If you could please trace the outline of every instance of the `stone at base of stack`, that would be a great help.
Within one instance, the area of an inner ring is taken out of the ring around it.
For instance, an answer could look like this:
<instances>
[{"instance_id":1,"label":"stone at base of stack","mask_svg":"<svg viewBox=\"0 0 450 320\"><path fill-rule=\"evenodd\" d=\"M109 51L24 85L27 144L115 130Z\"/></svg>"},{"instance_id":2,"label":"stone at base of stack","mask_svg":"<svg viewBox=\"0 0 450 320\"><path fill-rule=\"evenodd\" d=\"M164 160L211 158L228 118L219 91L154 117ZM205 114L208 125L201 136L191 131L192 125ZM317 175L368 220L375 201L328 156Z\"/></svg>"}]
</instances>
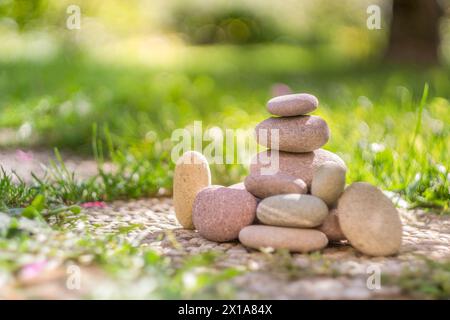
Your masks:
<instances>
[{"instance_id":1,"label":"stone at base of stack","mask_svg":"<svg viewBox=\"0 0 450 320\"><path fill-rule=\"evenodd\" d=\"M250 248L259 249L265 247L270 247L274 249L286 249L292 252L296 252L305 253L322 249L328 244L328 239L322 232L312 229L305 229L281 227L262 225L252 225L242 229L239 234L239 239L241 243Z\"/></svg>"},{"instance_id":2,"label":"stone at base of stack","mask_svg":"<svg viewBox=\"0 0 450 320\"><path fill-rule=\"evenodd\" d=\"M256 198L243 188L236 187L211 186L201 190L197 195L193 205L193 223L200 235L209 240L219 242L224 242L237 239L240 231L244 227L250 225L254 222L257 203Z\"/></svg>"}]
</instances>

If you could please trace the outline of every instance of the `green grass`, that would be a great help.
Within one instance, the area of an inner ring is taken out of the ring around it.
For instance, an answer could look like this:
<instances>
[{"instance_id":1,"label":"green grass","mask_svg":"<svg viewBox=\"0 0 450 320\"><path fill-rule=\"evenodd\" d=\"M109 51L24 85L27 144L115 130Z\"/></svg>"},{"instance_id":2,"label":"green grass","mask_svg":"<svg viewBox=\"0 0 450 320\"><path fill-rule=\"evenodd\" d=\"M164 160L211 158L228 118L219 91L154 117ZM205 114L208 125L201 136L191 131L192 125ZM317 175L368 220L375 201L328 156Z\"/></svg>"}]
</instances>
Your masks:
<instances>
[{"instance_id":1,"label":"green grass","mask_svg":"<svg viewBox=\"0 0 450 320\"><path fill-rule=\"evenodd\" d=\"M427 258L423 258L424 266L420 268L416 267L408 267L403 270L399 276L386 276L383 282L392 285L400 286L403 294L407 295L415 299L449 299L450 295L450 261L434 261Z\"/></svg>"},{"instance_id":2,"label":"green grass","mask_svg":"<svg viewBox=\"0 0 450 320\"><path fill-rule=\"evenodd\" d=\"M63 149L96 157L101 165L105 158L114 162L119 170L114 174L102 171L97 179L79 182L59 172L56 182L37 182L38 189L46 186L49 199L70 204L90 200L111 200L121 198L137 198L156 194L160 188L170 189L173 164L170 159L172 130L192 124L194 120L202 120L204 126L218 126L222 128L250 128L267 116L264 105L270 96L270 87L277 82L287 83L296 91L310 92L318 96L321 105L317 113L327 119L333 136L325 148L340 154L349 166L348 182L363 180L399 193L413 206L430 207L446 213L449 207L449 184L448 173L450 119L449 108L450 81L447 76L449 70L444 68L419 69L390 66L362 64L351 65L349 61L323 52L282 45L258 45L245 47L223 46L187 48L184 60L176 65L144 66L137 63L120 63L102 62L79 53L63 52L48 61L24 61L0 62L0 127L18 130L25 124L33 129L31 135L14 141L7 140L4 144ZM240 180L246 175L246 168L239 165L213 165L214 183L230 184ZM427 95L422 94L427 83Z\"/></svg>"}]
</instances>

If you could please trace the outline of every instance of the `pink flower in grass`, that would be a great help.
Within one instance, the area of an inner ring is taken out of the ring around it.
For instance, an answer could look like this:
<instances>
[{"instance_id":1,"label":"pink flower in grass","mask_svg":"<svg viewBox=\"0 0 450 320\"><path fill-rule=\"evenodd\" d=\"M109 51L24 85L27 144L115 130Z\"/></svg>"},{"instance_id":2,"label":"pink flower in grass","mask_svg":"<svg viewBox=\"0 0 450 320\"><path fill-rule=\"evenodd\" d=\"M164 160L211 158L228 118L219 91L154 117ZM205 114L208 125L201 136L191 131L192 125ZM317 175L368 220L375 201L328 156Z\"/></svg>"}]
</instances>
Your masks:
<instances>
[{"instance_id":1,"label":"pink flower in grass","mask_svg":"<svg viewBox=\"0 0 450 320\"><path fill-rule=\"evenodd\" d=\"M34 158L33 154L30 150L30 152L26 152L19 149L17 150L16 151L16 159L20 161L28 162L33 160Z\"/></svg>"},{"instance_id":2,"label":"pink flower in grass","mask_svg":"<svg viewBox=\"0 0 450 320\"><path fill-rule=\"evenodd\" d=\"M47 261L38 261L36 262L35 262L24 265L20 271L20 275L22 279L29 279L34 278L44 271L47 265Z\"/></svg>"},{"instance_id":3,"label":"pink flower in grass","mask_svg":"<svg viewBox=\"0 0 450 320\"><path fill-rule=\"evenodd\" d=\"M88 202L81 204L81 207L86 208L106 208L108 207L106 203L101 201L95 201L93 202Z\"/></svg>"}]
</instances>

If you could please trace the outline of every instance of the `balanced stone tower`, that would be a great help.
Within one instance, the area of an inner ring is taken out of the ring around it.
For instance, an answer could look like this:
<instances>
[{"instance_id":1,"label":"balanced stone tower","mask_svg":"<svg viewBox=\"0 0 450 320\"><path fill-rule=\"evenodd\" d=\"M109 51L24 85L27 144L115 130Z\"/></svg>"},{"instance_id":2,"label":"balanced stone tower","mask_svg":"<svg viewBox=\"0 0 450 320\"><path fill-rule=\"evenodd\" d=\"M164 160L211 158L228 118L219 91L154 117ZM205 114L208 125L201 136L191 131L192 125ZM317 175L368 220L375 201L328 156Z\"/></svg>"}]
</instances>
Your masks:
<instances>
[{"instance_id":1,"label":"balanced stone tower","mask_svg":"<svg viewBox=\"0 0 450 320\"><path fill-rule=\"evenodd\" d=\"M292 94L272 98L267 105L268 111L274 115L258 124L255 129L257 142L269 148L274 148L271 138L277 135L279 142L277 148L278 161L274 159L271 165L278 162L278 168L277 173L270 175L263 175L263 168L268 166L267 160L275 156L271 150L265 151L257 154L250 167L250 176L245 180L246 189L258 197L265 197L282 193L290 193L278 190L272 179L285 181L290 178L300 193L306 193L311 187L314 171L326 162L332 162L346 171L345 162L335 154L320 148L328 142L330 133L327 123L321 117L307 114L317 109L318 105L317 98L309 94ZM266 187L273 186L269 191ZM267 133L266 139L261 139ZM263 183L268 180L272 183Z\"/></svg>"},{"instance_id":2,"label":"balanced stone tower","mask_svg":"<svg viewBox=\"0 0 450 320\"><path fill-rule=\"evenodd\" d=\"M250 173L242 183L227 187L211 185L209 166L206 160L200 153L186 152L176 166L174 177L174 205L177 218L183 227L196 229L200 236L214 242L225 242L239 239L242 244L250 248L259 249L265 247L288 250L292 252L309 252L325 248L329 242L344 240L364 254L375 256L392 255L401 249L402 225L396 208L380 189L365 182L356 182L346 188L345 184L347 168L343 160L337 154L321 149L330 139L330 131L325 120L318 116L308 115L319 107L317 98L309 94L302 93L275 97L268 102L267 109L273 116L258 124L255 129L257 142L270 149L256 154L250 163Z\"/></svg>"},{"instance_id":3,"label":"balanced stone tower","mask_svg":"<svg viewBox=\"0 0 450 320\"><path fill-rule=\"evenodd\" d=\"M303 252L320 249L326 246L329 240L335 241L344 239L334 214L328 214L345 188L346 167L343 160L335 154L320 148L328 142L330 133L327 123L320 116L307 115L318 108L318 99L313 95L302 93L275 97L268 102L267 109L273 116L259 123L255 128L257 142L270 149L257 154L250 165L250 174L245 180L245 188L255 196L262 199L257 208L257 219L264 224L245 227L240 233L240 241L250 247L260 247L266 245L277 248L283 248ZM275 172L268 174L264 172L265 166L275 167ZM272 141L272 137L278 137L277 144Z\"/></svg>"}]
</instances>

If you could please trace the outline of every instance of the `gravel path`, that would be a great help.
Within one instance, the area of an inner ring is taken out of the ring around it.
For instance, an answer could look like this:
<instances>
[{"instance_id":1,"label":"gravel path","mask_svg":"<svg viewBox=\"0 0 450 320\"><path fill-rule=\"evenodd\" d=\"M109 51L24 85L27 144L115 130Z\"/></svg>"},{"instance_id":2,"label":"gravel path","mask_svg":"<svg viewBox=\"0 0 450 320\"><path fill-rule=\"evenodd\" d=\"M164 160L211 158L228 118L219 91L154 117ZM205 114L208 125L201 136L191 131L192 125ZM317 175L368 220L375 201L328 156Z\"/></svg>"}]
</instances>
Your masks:
<instances>
[{"instance_id":1,"label":"gravel path","mask_svg":"<svg viewBox=\"0 0 450 320\"><path fill-rule=\"evenodd\" d=\"M105 230L114 228L116 217L120 216L133 223L143 223L146 227L144 231L129 236L140 238L141 242L174 259L187 255L213 250L224 253L216 267L243 266L248 272L234 280L234 284L238 286L239 298L296 299L304 299L355 298L359 299L389 297L402 297L399 288L381 286L381 290L369 290L366 285L370 265L380 269L382 276L400 274L405 267L410 267L416 264L419 268L423 262L421 255L437 261L445 261L450 259L450 217L415 211L400 210L404 227L404 235L401 253L395 257L383 257L371 258L360 254L347 244L337 244L324 250L319 258L315 255L294 254L286 261L281 261L280 256L248 249L236 242L220 244L203 239L197 232L182 229L176 221L170 199L149 199L130 203L117 201L110 210L92 210L90 216L91 223L104 223ZM290 275L287 269L295 269Z\"/></svg>"},{"instance_id":2,"label":"gravel path","mask_svg":"<svg viewBox=\"0 0 450 320\"><path fill-rule=\"evenodd\" d=\"M336 244L323 250L321 254L289 254L262 252L248 249L236 242L218 244L204 239L196 232L182 229L175 219L171 198L154 198L131 202L116 202L105 208L87 209L88 224L95 225L95 233L111 234L123 227L138 223L144 227L131 230L126 237L137 245L145 245L170 258L175 266L187 256L213 250L220 254L215 266L218 270L234 266L246 271L231 280L232 286L236 288L237 298L250 299L358 299L385 298L412 298L404 294L398 286L381 283L381 288L369 290L366 284L374 269L378 269L383 277L400 275L405 268L424 268L424 257L437 261L450 261L450 217L415 211L400 210L404 227L403 245L399 256L373 258L362 255L345 243ZM85 267L83 273L84 281L87 285L79 292L68 291L65 286L67 276L64 271L54 271L37 279L20 283L20 290L13 288L6 290L0 296L4 298L77 298L81 296L89 296L108 276L95 268Z\"/></svg>"},{"instance_id":3,"label":"gravel path","mask_svg":"<svg viewBox=\"0 0 450 320\"><path fill-rule=\"evenodd\" d=\"M242 269L244 273L232 279L230 284L236 289L237 298L249 299L338 299L411 298L400 287L382 279L381 288L368 289L367 282L374 271L381 271L381 279L398 276L407 268L426 268L425 258L435 261L450 261L450 216L441 216L417 210L411 211L399 208L405 230L401 252L398 256L373 258L362 255L345 243L336 244L327 248L320 253L291 255L280 253L261 252L248 249L236 242L219 244L203 239L197 232L182 229L175 219L171 198L153 198L130 202L120 201L110 204L105 208L96 208L86 209L87 221L88 226L95 226L95 232L101 234L112 234L121 228L136 224L145 226L131 230L126 236L137 246L147 246L166 256L171 258L171 263L175 266L186 257L195 254L212 251L219 252L219 257L215 264L215 268L220 269L235 267ZM83 270L83 277L85 285L81 291L67 291L66 286L67 273L61 267L34 280L21 280L2 289L0 276L0 298L76 298L88 296L105 282L109 275L87 263ZM92 162L80 159L69 160L69 166L81 172L80 176L88 176L95 173L95 166ZM37 163L49 160L45 154L33 153L28 165L21 166L20 173L25 175L31 170L35 171ZM0 162L9 170L16 165L10 154L4 153L0 155ZM20 159L27 156L17 152L14 156Z\"/></svg>"}]
</instances>

